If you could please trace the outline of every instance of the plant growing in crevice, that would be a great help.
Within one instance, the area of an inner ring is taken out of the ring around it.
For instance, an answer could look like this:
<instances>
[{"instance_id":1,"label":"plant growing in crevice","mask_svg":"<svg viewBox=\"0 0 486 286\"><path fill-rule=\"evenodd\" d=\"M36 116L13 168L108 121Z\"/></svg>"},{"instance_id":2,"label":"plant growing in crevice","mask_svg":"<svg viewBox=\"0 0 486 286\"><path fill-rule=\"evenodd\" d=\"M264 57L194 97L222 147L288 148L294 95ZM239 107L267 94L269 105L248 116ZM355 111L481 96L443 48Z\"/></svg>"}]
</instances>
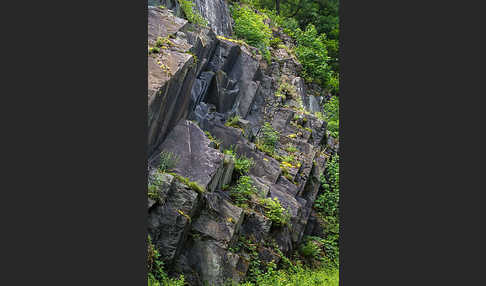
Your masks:
<instances>
[{"instance_id":1,"label":"plant growing in crevice","mask_svg":"<svg viewBox=\"0 0 486 286\"><path fill-rule=\"evenodd\" d=\"M260 135L256 143L257 148L266 153L270 155L273 155L279 139L279 132L274 129L268 122L265 122L260 131Z\"/></svg>"},{"instance_id":2,"label":"plant growing in crevice","mask_svg":"<svg viewBox=\"0 0 486 286\"><path fill-rule=\"evenodd\" d=\"M177 164L179 160L179 156L178 156L171 152L163 151L160 155L160 161L158 169L162 172L167 172L172 170Z\"/></svg>"},{"instance_id":3,"label":"plant growing in crevice","mask_svg":"<svg viewBox=\"0 0 486 286\"><path fill-rule=\"evenodd\" d=\"M258 191L256 187L254 187L252 179L248 176L241 176L238 180L235 186L232 187L230 191L230 195L237 205L244 208L248 206L248 202L251 198L252 195L257 193Z\"/></svg>"},{"instance_id":4,"label":"plant growing in crevice","mask_svg":"<svg viewBox=\"0 0 486 286\"><path fill-rule=\"evenodd\" d=\"M252 158L249 158L243 155L237 155L235 158L235 170L241 175L247 174L252 166L254 165L254 162Z\"/></svg>"},{"instance_id":5,"label":"plant growing in crevice","mask_svg":"<svg viewBox=\"0 0 486 286\"><path fill-rule=\"evenodd\" d=\"M290 216L289 212L282 207L278 198L266 198L261 200L262 205L265 209L265 216L269 218L274 224L278 226L282 226L287 225L290 221Z\"/></svg>"},{"instance_id":6,"label":"plant growing in crevice","mask_svg":"<svg viewBox=\"0 0 486 286\"><path fill-rule=\"evenodd\" d=\"M147 262L146 260L148 279L148 286L181 286L185 285L184 277L182 274L178 279L168 277L164 270L164 264L162 260L159 252L152 243L150 236L149 234L147 237Z\"/></svg>"},{"instance_id":7,"label":"plant growing in crevice","mask_svg":"<svg viewBox=\"0 0 486 286\"><path fill-rule=\"evenodd\" d=\"M206 131L204 132L206 136L207 136L209 140L215 144L216 149L219 149L220 146L222 142L223 141L212 136L212 134L207 131Z\"/></svg>"},{"instance_id":8,"label":"plant growing in crevice","mask_svg":"<svg viewBox=\"0 0 486 286\"><path fill-rule=\"evenodd\" d=\"M186 18L190 23L193 23L202 26L207 26L208 24L207 20L204 19L199 13L194 11L194 9L195 3L194 3L190 0L178 0L179 3L182 10L183 11Z\"/></svg>"},{"instance_id":9,"label":"plant growing in crevice","mask_svg":"<svg viewBox=\"0 0 486 286\"><path fill-rule=\"evenodd\" d=\"M226 121L225 126L229 127L240 128L239 123L240 119L239 115L236 115L230 118Z\"/></svg>"},{"instance_id":10,"label":"plant growing in crevice","mask_svg":"<svg viewBox=\"0 0 486 286\"><path fill-rule=\"evenodd\" d=\"M177 180L184 184L193 190L199 193L203 193L207 190L196 182L192 181L191 182L189 178L187 178L175 173L169 173L169 174L174 176Z\"/></svg>"}]
</instances>

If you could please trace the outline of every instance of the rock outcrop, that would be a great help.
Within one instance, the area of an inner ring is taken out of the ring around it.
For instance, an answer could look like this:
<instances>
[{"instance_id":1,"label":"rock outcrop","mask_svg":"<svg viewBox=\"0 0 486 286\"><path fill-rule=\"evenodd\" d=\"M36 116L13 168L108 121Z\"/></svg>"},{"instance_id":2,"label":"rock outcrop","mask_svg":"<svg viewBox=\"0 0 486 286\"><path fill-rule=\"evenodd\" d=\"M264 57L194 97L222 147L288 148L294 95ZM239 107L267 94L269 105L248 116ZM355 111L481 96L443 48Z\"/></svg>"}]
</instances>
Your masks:
<instances>
[{"instance_id":1,"label":"rock outcrop","mask_svg":"<svg viewBox=\"0 0 486 286\"><path fill-rule=\"evenodd\" d=\"M279 262L281 258L276 248L285 255L290 254L301 242L304 234L319 232L318 217L311 210L320 188L319 179L330 153L338 151L338 143L327 137L326 123L312 114L320 110L318 99L307 95L305 83L299 75L301 67L298 61L284 49L272 49L273 59L271 65L263 60L256 49L217 35L231 35L231 24L225 0L199 0L195 2L202 15L210 21L210 28L196 26L178 17L178 1L162 1L167 8L149 7L149 47L160 46L159 52L149 54L148 106L149 118L149 181L158 180L157 191L159 197L148 201L149 233L154 244L161 254L170 275L183 274L190 285L222 285L229 280L240 281L247 275L251 258L247 251L238 247L240 239L249 239L258 245L257 252L262 262ZM229 190L235 184L234 157L223 154L223 150L231 148L236 153L253 159L254 164L247 174L258 192L247 207L238 207L230 197ZM259 203L261 198L277 198L290 217L290 223L283 225L273 223ZM258 140L263 134L262 127L266 122L279 132L274 153L263 151ZM169 152L178 157L169 175L157 171L161 152ZM240 119L230 126L225 123L236 115ZM285 89L285 96L276 96L281 91ZM325 149L326 144L333 147Z\"/></svg>"},{"instance_id":2,"label":"rock outcrop","mask_svg":"<svg viewBox=\"0 0 486 286\"><path fill-rule=\"evenodd\" d=\"M230 36L232 33L232 20L230 16L228 4L227 4L226 0L196 0L191 2L194 2L198 13L207 20L209 25L214 32L218 35L225 36ZM156 7L162 5L169 9L173 10L175 14L180 17L184 16L182 11L178 0L149 0L147 5Z\"/></svg>"}]
</instances>

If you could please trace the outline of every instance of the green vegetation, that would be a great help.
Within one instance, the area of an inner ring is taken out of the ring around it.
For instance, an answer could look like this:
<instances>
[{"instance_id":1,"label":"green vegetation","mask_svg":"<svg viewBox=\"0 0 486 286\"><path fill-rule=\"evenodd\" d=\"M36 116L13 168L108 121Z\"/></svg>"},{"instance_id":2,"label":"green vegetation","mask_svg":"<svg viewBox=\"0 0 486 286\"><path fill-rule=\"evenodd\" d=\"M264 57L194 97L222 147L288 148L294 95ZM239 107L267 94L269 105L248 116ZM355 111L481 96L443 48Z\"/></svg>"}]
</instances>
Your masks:
<instances>
[{"instance_id":1,"label":"green vegetation","mask_svg":"<svg viewBox=\"0 0 486 286\"><path fill-rule=\"evenodd\" d=\"M260 136L258 139L256 144L257 148L266 153L270 155L273 155L279 139L279 132L278 132L267 122L265 122L260 131Z\"/></svg>"},{"instance_id":2,"label":"green vegetation","mask_svg":"<svg viewBox=\"0 0 486 286\"><path fill-rule=\"evenodd\" d=\"M290 143L289 143L287 147L286 146L285 151L292 153L294 153L298 151L298 148Z\"/></svg>"},{"instance_id":3,"label":"green vegetation","mask_svg":"<svg viewBox=\"0 0 486 286\"><path fill-rule=\"evenodd\" d=\"M328 77L331 75L328 63L329 58L327 54L327 50L325 44L325 34L318 35L314 25L310 24L309 25L304 32L298 29L293 33L297 41L296 54L303 67L303 77L309 82L314 81L321 85L329 82Z\"/></svg>"},{"instance_id":4,"label":"green vegetation","mask_svg":"<svg viewBox=\"0 0 486 286\"><path fill-rule=\"evenodd\" d=\"M338 268L339 262L339 155L335 154L327 164L326 170L321 176L321 183L323 190L322 194L319 195L315 202L314 207L318 211L321 218L324 222L324 228L326 235L322 242L326 255L324 259L326 260L328 265L333 265Z\"/></svg>"},{"instance_id":5,"label":"green vegetation","mask_svg":"<svg viewBox=\"0 0 486 286\"><path fill-rule=\"evenodd\" d=\"M265 216L272 220L273 223L278 226L282 226L287 225L290 221L290 215L281 205L278 199L278 198L266 198L262 200L263 205L265 209Z\"/></svg>"},{"instance_id":6,"label":"green vegetation","mask_svg":"<svg viewBox=\"0 0 486 286\"><path fill-rule=\"evenodd\" d=\"M250 239L240 236L237 245L237 249L243 249L249 254L250 258L250 263L246 279L248 281L256 282L261 275L262 277L263 273L261 267L262 264L259 258L257 248L257 244Z\"/></svg>"},{"instance_id":7,"label":"green vegetation","mask_svg":"<svg viewBox=\"0 0 486 286\"><path fill-rule=\"evenodd\" d=\"M283 99L291 98L295 98L297 95L295 86L294 86L286 81L283 81L279 86L275 94L275 96L285 98Z\"/></svg>"},{"instance_id":8,"label":"green vegetation","mask_svg":"<svg viewBox=\"0 0 486 286\"><path fill-rule=\"evenodd\" d=\"M339 138L339 98L335 96L332 96L329 101L324 104L325 118L328 124L327 129L331 132L331 136L336 137L334 138Z\"/></svg>"},{"instance_id":9,"label":"green vegetation","mask_svg":"<svg viewBox=\"0 0 486 286\"><path fill-rule=\"evenodd\" d=\"M255 282L247 282L239 285L244 286L318 286L339 286L339 272L335 270L331 271L323 268L321 269L311 269L300 266L295 267L295 269L281 270L276 270L270 263L268 269L266 272L255 277Z\"/></svg>"},{"instance_id":10,"label":"green vegetation","mask_svg":"<svg viewBox=\"0 0 486 286\"><path fill-rule=\"evenodd\" d=\"M321 175L321 184L323 188L323 192L317 199L315 203L315 208L321 213L325 216L330 216L337 217L339 214L339 155L334 155L327 165L325 173Z\"/></svg>"},{"instance_id":11,"label":"green vegetation","mask_svg":"<svg viewBox=\"0 0 486 286\"><path fill-rule=\"evenodd\" d=\"M151 184L149 184L148 189L148 197L154 200L157 200L159 197L159 193L158 186Z\"/></svg>"},{"instance_id":12,"label":"green vegetation","mask_svg":"<svg viewBox=\"0 0 486 286\"><path fill-rule=\"evenodd\" d=\"M253 182L252 179L248 176L241 176L238 180L236 185L235 186L231 188L230 193L231 198L235 201L236 205L240 206L241 207L246 207L248 202L251 198L251 195L255 194L259 191L253 186Z\"/></svg>"},{"instance_id":13,"label":"green vegetation","mask_svg":"<svg viewBox=\"0 0 486 286\"><path fill-rule=\"evenodd\" d=\"M194 3L190 0L178 0L179 3L182 10L183 11L186 18L190 23L192 23L203 26L207 26L209 24L208 23L199 13L194 11L194 9L195 3Z\"/></svg>"},{"instance_id":14,"label":"green vegetation","mask_svg":"<svg viewBox=\"0 0 486 286\"><path fill-rule=\"evenodd\" d=\"M172 175L178 180L182 183L186 185L193 190L199 193L203 193L206 191L205 188L200 185L196 182L190 181L191 180L187 178L175 173L170 173L168 174Z\"/></svg>"},{"instance_id":15,"label":"green vegetation","mask_svg":"<svg viewBox=\"0 0 486 286\"><path fill-rule=\"evenodd\" d=\"M280 27L296 41L295 54L303 66L305 79L309 82L315 82L326 88L330 92L334 94L339 94L339 0L316 1L314 0L288 0L284 1L278 0L246 0L241 2L257 9L272 21L272 24ZM268 41L267 46L278 47L278 40L272 40L267 37Z\"/></svg>"},{"instance_id":16,"label":"green vegetation","mask_svg":"<svg viewBox=\"0 0 486 286\"><path fill-rule=\"evenodd\" d=\"M150 176L149 180L148 191L148 197L154 200L158 200L160 196L160 191L161 193L160 187L162 183L162 176L161 178L162 173L158 172L157 171L154 175Z\"/></svg>"},{"instance_id":17,"label":"green vegetation","mask_svg":"<svg viewBox=\"0 0 486 286\"><path fill-rule=\"evenodd\" d=\"M307 239L307 241L303 243L299 249L300 254L305 257L309 257L315 259L320 259L321 257L321 250L320 246L316 243L316 241L311 239Z\"/></svg>"},{"instance_id":18,"label":"green vegetation","mask_svg":"<svg viewBox=\"0 0 486 286\"><path fill-rule=\"evenodd\" d=\"M322 89L309 86L310 93L326 97L330 93L331 97L322 107L322 112L316 112L315 116L327 122L327 129L332 137L339 138L339 0L232 0L231 12L234 20L234 40L219 36L219 39L233 42L246 47L255 55L257 48L269 64L274 49L285 49L288 54L297 58L302 65L301 75L306 82L319 85ZM323 232L322 237L306 236L294 251L287 258L276 245L271 246L269 240L258 244L253 237L239 237L239 241L228 250L247 256L250 264L246 281L239 285L250 286L306 286L310 285L337 286L339 279L339 157L336 153L330 158L321 177L321 188L314 204ZM255 162L251 159L237 154L233 149L223 151L235 158L235 174L231 184L223 186L237 206L245 208L245 212L254 211L264 215L276 226L288 226L290 222L290 214L281 204L277 198L254 197L260 194L251 178L247 174ZM281 147L288 153L282 153L277 149L281 135L267 122L262 127L255 142L258 149L280 162L282 176L293 182L294 169L300 167L299 149L291 143ZM301 97L295 97L296 91L288 79L282 77L278 83L278 88L275 95L284 99L293 98L293 101L282 102L285 108L292 108L296 113L291 124L298 128L289 138L301 138L313 129L306 121L309 113L304 109ZM168 279L162 268L162 263L159 268L152 266L154 270L150 270L149 285L184 285L183 276L178 280ZM208 23L194 11L194 4L188 0L178 0L189 22L203 24ZM261 247L269 247L280 256L279 270L274 262L264 263L260 262L259 251ZM170 44L164 39L157 39L155 46L150 48L150 53L158 53ZM177 179L199 192L203 192L204 188L186 178L176 175ZM280 28L292 38L292 43L284 42L279 38L273 36L273 31L278 35L276 28ZM177 159L167 155L161 170L169 170L175 166ZM242 129L240 118L236 116L227 119L226 126ZM151 181L148 187L149 196L157 197L157 183ZM209 139L219 147L221 142L206 133ZM155 260L152 253L149 259Z\"/></svg>"},{"instance_id":19,"label":"green vegetation","mask_svg":"<svg viewBox=\"0 0 486 286\"><path fill-rule=\"evenodd\" d=\"M228 119L226 123L225 122L225 126L229 127L240 128L239 123L240 118L239 115L236 115Z\"/></svg>"},{"instance_id":20,"label":"green vegetation","mask_svg":"<svg viewBox=\"0 0 486 286\"><path fill-rule=\"evenodd\" d=\"M168 36L166 37L158 37L155 43L155 46L159 48L167 48L173 45L171 41L170 41Z\"/></svg>"},{"instance_id":21,"label":"green vegetation","mask_svg":"<svg viewBox=\"0 0 486 286\"><path fill-rule=\"evenodd\" d=\"M222 142L221 140L216 138L212 136L212 134L207 131L206 131L204 132L206 136L207 136L209 140L210 138L210 141L214 143L216 147L216 149L220 149L219 148Z\"/></svg>"},{"instance_id":22,"label":"green vegetation","mask_svg":"<svg viewBox=\"0 0 486 286\"><path fill-rule=\"evenodd\" d=\"M242 155L240 156L236 156L235 159L235 170L242 175L248 173L250 169L254 164L254 162L252 158L247 158L246 156Z\"/></svg>"},{"instance_id":23,"label":"green vegetation","mask_svg":"<svg viewBox=\"0 0 486 286\"><path fill-rule=\"evenodd\" d=\"M147 259L148 286L184 286L185 284L184 280L184 276L180 275L179 279L169 278L165 272L163 268L164 265L161 259L161 255L152 243L150 236L148 236Z\"/></svg>"},{"instance_id":24,"label":"green vegetation","mask_svg":"<svg viewBox=\"0 0 486 286\"><path fill-rule=\"evenodd\" d=\"M239 175L244 175L248 173L250 169L254 166L254 160L251 158L246 157L245 155L238 155L234 150L232 145L231 148L223 151L224 154L232 156L235 158L235 169Z\"/></svg>"},{"instance_id":25,"label":"green vegetation","mask_svg":"<svg viewBox=\"0 0 486 286\"><path fill-rule=\"evenodd\" d=\"M243 40L250 45L258 48L261 53L269 64L271 60L271 55L268 47L275 44L278 40L272 39L272 33L269 27L264 21L269 18L264 14L254 12L254 10L247 6L242 6L232 5L231 10L232 16L235 22L234 27L234 32L237 37Z\"/></svg>"},{"instance_id":26,"label":"green vegetation","mask_svg":"<svg viewBox=\"0 0 486 286\"><path fill-rule=\"evenodd\" d=\"M163 151L160 155L160 163L158 169L162 172L166 172L170 171L177 165L179 158L178 156L170 152Z\"/></svg>"},{"instance_id":27,"label":"green vegetation","mask_svg":"<svg viewBox=\"0 0 486 286\"><path fill-rule=\"evenodd\" d=\"M148 53L151 54L159 53L160 52L160 48L159 48L155 46L153 47L149 47L148 49Z\"/></svg>"}]
</instances>

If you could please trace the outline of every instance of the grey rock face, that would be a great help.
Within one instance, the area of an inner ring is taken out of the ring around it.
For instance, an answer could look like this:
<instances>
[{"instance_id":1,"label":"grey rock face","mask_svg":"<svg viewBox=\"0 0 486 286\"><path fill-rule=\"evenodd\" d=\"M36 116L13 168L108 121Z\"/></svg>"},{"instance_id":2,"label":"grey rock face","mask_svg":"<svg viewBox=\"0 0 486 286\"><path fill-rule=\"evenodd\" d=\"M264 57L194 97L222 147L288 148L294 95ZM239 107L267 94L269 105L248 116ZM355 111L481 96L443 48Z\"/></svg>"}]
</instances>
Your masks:
<instances>
[{"instance_id":1,"label":"grey rock face","mask_svg":"<svg viewBox=\"0 0 486 286\"><path fill-rule=\"evenodd\" d=\"M262 242L269 237L270 229L271 231L272 221L264 216L255 212L252 212L245 216L245 219L242 225L241 234L242 235L253 238L257 242Z\"/></svg>"},{"instance_id":2,"label":"grey rock face","mask_svg":"<svg viewBox=\"0 0 486 286\"><path fill-rule=\"evenodd\" d=\"M158 202L162 205L164 205L166 201L169 192L174 182L174 178L172 175L161 173L156 169L152 169L149 175L149 184L155 187L155 190L159 195L157 200L153 200L149 198L149 203L148 208L151 208L154 204Z\"/></svg>"},{"instance_id":3,"label":"grey rock face","mask_svg":"<svg viewBox=\"0 0 486 286\"><path fill-rule=\"evenodd\" d=\"M187 249L185 254L180 258L176 267L182 272L186 273L187 281L192 285L222 285L228 281L239 282L245 276L249 266L249 262L238 255L228 251L219 246L216 242L209 240L202 240L196 239Z\"/></svg>"},{"instance_id":4,"label":"grey rock face","mask_svg":"<svg viewBox=\"0 0 486 286\"><path fill-rule=\"evenodd\" d=\"M188 232L190 228L191 218L197 211L200 198L197 192L190 189L186 186L176 181L169 192L165 205L158 205L149 211L148 230L154 244L169 266L180 252L183 244L187 237Z\"/></svg>"},{"instance_id":5,"label":"grey rock face","mask_svg":"<svg viewBox=\"0 0 486 286\"><path fill-rule=\"evenodd\" d=\"M217 41L216 36L210 29L195 29L185 20L176 17L166 9L162 9L150 7L148 11L148 38L149 46L154 46L158 37L165 38L170 43L160 48L161 52L148 55L148 120L149 134L148 139L149 155L152 155L154 150L165 138L170 130L182 119L187 117L195 103L192 99L192 87L200 71L207 63L207 59L214 51ZM198 59L206 59L204 62Z\"/></svg>"},{"instance_id":6,"label":"grey rock face","mask_svg":"<svg viewBox=\"0 0 486 286\"><path fill-rule=\"evenodd\" d=\"M223 174L223 161L224 157L222 153L210 147L210 141L199 127L192 122L184 120L175 127L161 146L161 150L167 151L176 155L179 159L173 171L178 174L190 179L210 191L215 191Z\"/></svg>"},{"instance_id":7,"label":"grey rock face","mask_svg":"<svg viewBox=\"0 0 486 286\"><path fill-rule=\"evenodd\" d=\"M230 36L232 33L232 20L230 16L229 9L227 5L225 0L196 0L196 5L201 15L206 19L207 19L211 28L216 34L224 36Z\"/></svg>"},{"instance_id":8,"label":"grey rock face","mask_svg":"<svg viewBox=\"0 0 486 286\"><path fill-rule=\"evenodd\" d=\"M217 193L209 193L205 195L205 204L198 218L194 222L192 226L194 232L199 233L204 238L214 240L217 245L223 249L227 249L235 239L235 234L239 229L243 220L243 213L242 209L232 204Z\"/></svg>"},{"instance_id":9,"label":"grey rock face","mask_svg":"<svg viewBox=\"0 0 486 286\"><path fill-rule=\"evenodd\" d=\"M208 21L211 28L216 34L226 36L230 36L232 33L232 20L229 12L229 8L225 0L195 0L196 8L200 15ZM163 5L170 9L173 9L177 16L182 17L183 13L177 0L148 0L148 6L154 6Z\"/></svg>"},{"instance_id":10,"label":"grey rock face","mask_svg":"<svg viewBox=\"0 0 486 286\"><path fill-rule=\"evenodd\" d=\"M224 155L224 162L223 166L224 170L220 183L221 184L217 187L221 190L223 186L228 186L230 183L232 179L234 169L235 165L235 160L233 156L229 155Z\"/></svg>"}]
</instances>

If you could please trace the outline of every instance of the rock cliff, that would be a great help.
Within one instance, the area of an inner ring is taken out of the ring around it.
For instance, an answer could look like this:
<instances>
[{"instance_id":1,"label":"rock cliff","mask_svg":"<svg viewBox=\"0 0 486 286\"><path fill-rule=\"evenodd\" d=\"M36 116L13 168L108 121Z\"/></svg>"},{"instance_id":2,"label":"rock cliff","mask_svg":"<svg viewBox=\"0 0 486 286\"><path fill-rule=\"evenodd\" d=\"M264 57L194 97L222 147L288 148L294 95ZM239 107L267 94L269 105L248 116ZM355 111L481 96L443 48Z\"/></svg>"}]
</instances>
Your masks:
<instances>
[{"instance_id":1,"label":"rock cliff","mask_svg":"<svg viewBox=\"0 0 486 286\"><path fill-rule=\"evenodd\" d=\"M329 157L338 147L326 133L326 123L312 114L320 110L319 98L307 95L305 82L299 75L301 66L295 57L283 48L272 49L273 60L270 64L263 60L256 49L225 37L231 35L231 20L225 0L195 0L200 13L211 23L207 28L194 25L179 17L177 1L155 1L168 8L148 7L148 47L160 47L159 51L148 54L148 69L149 183L156 182L158 198L148 198L148 230L154 244L160 253L170 274L183 274L190 285L221 285L227 280L240 281L248 274L253 253L239 246L241 241L249 240L255 245L260 261L278 263L282 255L290 254L301 241L304 234L313 234L319 231L312 213L312 207L320 188L319 178ZM260 195L251 198L248 205L240 207L232 200L228 190L235 185L234 157L222 152L230 148L237 154L251 158L254 164L247 174ZM289 215L290 222L283 225L277 224L269 218L260 202L260 198L277 198ZM279 133L274 153L264 150L259 143L266 122ZM172 174L157 171L162 152L170 152L178 157ZM291 39L280 34L286 45L292 45Z\"/></svg>"}]
</instances>

